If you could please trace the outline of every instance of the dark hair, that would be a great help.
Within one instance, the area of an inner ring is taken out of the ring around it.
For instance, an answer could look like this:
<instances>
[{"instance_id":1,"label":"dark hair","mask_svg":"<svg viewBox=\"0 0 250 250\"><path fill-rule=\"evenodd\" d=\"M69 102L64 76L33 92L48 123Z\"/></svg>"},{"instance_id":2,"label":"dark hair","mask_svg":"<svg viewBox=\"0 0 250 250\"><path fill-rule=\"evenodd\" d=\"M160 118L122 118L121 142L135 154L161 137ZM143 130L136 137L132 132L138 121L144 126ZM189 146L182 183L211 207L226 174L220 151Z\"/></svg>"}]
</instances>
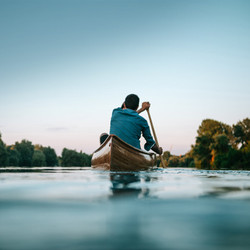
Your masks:
<instances>
[{"instance_id":1,"label":"dark hair","mask_svg":"<svg viewBox=\"0 0 250 250\"><path fill-rule=\"evenodd\" d=\"M137 109L139 105L139 98L138 96L134 94L131 94L127 96L125 100L126 109L127 108L134 110L138 110Z\"/></svg>"}]
</instances>

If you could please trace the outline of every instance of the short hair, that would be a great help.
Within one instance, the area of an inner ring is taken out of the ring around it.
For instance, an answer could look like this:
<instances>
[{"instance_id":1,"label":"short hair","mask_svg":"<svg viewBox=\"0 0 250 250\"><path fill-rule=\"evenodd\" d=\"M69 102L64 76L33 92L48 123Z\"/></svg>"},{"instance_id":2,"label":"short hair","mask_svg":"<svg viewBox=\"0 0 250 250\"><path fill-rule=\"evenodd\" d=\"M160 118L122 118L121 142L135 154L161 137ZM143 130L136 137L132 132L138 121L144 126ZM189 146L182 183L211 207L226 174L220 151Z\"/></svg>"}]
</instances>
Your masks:
<instances>
[{"instance_id":1,"label":"short hair","mask_svg":"<svg viewBox=\"0 0 250 250\"><path fill-rule=\"evenodd\" d=\"M139 98L138 96L134 94L131 94L127 96L125 100L126 109L127 108L134 110L137 110L139 105Z\"/></svg>"}]
</instances>

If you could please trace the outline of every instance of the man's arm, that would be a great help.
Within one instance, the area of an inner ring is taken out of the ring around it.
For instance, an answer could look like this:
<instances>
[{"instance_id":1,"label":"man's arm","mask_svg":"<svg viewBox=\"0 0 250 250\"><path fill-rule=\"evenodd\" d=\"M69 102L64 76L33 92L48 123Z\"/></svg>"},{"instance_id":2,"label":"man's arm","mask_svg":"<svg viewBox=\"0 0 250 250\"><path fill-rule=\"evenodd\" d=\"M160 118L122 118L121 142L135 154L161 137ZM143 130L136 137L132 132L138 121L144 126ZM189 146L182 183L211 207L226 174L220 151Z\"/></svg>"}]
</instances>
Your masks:
<instances>
[{"instance_id":1,"label":"man's arm","mask_svg":"<svg viewBox=\"0 0 250 250\"><path fill-rule=\"evenodd\" d=\"M147 142L146 143L144 147L147 150L151 149L152 150L156 153L160 155L164 152L163 151L162 147L157 146L152 137L148 124L147 125L143 131L142 130L143 134L143 135ZM143 102L142 105L141 109L137 110L137 112L138 114L144 111L149 109L150 107L150 103L148 102ZM147 144L152 143L152 141L154 142L153 146L150 147L152 148L148 148L149 145Z\"/></svg>"},{"instance_id":2,"label":"man's arm","mask_svg":"<svg viewBox=\"0 0 250 250\"><path fill-rule=\"evenodd\" d=\"M163 149L160 147L159 147L155 144L154 144L151 149L152 150L158 154L161 155L163 153Z\"/></svg>"},{"instance_id":3,"label":"man's arm","mask_svg":"<svg viewBox=\"0 0 250 250\"><path fill-rule=\"evenodd\" d=\"M142 105L142 107L136 111L138 114L139 114L144 111L150 108L150 103L148 102L143 102Z\"/></svg>"}]
</instances>

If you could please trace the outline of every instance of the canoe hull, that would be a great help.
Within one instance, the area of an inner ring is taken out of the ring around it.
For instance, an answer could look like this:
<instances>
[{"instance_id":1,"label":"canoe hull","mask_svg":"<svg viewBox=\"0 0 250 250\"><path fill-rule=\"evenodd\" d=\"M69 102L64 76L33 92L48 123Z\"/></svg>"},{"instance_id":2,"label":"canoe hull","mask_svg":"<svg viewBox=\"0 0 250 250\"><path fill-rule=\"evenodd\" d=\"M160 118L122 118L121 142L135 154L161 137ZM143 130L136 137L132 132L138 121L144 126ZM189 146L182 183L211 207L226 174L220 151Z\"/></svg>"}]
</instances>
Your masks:
<instances>
[{"instance_id":1,"label":"canoe hull","mask_svg":"<svg viewBox=\"0 0 250 250\"><path fill-rule=\"evenodd\" d=\"M96 168L105 170L118 171L133 171L146 170L155 166L156 166L156 154L146 152L138 149L130 145L123 141L118 137L114 135L110 135L100 147L95 151L93 155L91 164L92 168Z\"/></svg>"}]
</instances>

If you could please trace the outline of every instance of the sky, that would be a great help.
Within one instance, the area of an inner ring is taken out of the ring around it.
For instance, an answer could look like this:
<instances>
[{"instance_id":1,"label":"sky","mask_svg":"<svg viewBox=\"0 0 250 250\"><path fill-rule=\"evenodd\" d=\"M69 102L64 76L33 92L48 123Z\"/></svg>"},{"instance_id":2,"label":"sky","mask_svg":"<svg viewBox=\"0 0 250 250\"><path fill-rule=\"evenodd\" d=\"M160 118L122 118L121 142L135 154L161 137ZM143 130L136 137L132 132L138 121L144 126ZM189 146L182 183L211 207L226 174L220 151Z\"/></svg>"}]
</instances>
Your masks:
<instances>
[{"instance_id":1,"label":"sky","mask_svg":"<svg viewBox=\"0 0 250 250\"><path fill-rule=\"evenodd\" d=\"M109 131L110 120L113 109L121 105L127 95L133 93L139 96L141 102L148 100L151 104L150 111L160 146L174 154L185 154L195 142L198 127L204 119L211 118L231 125L250 116L250 1L245 0L28 0L0 0L0 131L4 142L9 145L26 138L33 143L54 148L59 155L64 147L91 154L99 145L99 134ZM143 112L142 116L147 119L147 113Z\"/></svg>"}]
</instances>

